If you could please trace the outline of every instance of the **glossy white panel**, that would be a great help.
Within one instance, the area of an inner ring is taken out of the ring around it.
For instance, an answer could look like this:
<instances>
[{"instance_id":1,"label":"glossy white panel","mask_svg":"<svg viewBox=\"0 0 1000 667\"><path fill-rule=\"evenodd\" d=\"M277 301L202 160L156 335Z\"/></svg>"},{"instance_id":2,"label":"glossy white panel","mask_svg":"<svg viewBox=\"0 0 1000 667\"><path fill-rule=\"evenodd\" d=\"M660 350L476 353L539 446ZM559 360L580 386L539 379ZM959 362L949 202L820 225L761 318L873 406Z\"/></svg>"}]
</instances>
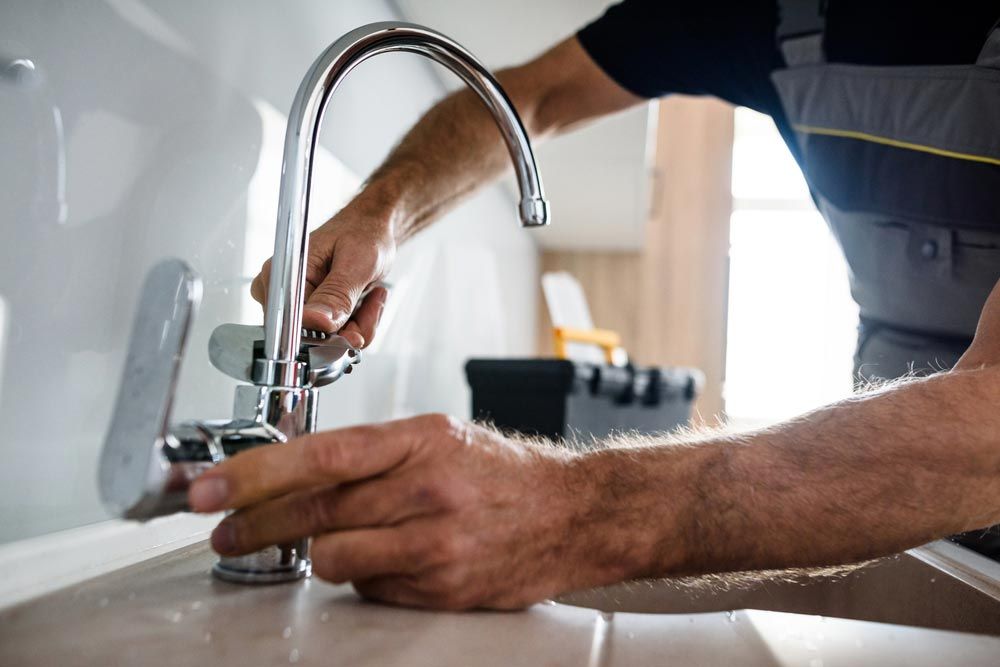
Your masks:
<instances>
[{"instance_id":1,"label":"glossy white panel","mask_svg":"<svg viewBox=\"0 0 1000 667\"><path fill-rule=\"evenodd\" d=\"M6 332L0 341L0 542L103 519L95 487L95 464L115 392L139 284L147 269L161 257L178 256L192 264L205 280L205 293L185 364L175 410L177 419L229 416L233 383L208 365L206 343L209 331L222 322L260 322L260 312L245 295L250 278L271 251L285 114L302 74L315 56L340 33L365 22L395 18L389 2L353 0L348 2L237 0L31 2L5 1L0 12L0 70L13 58L27 58L37 66L33 77L0 79L0 300ZM516 226L510 194L494 187L400 252L398 313L381 346L354 375L324 391L320 404L320 423L330 427L430 409L467 413L462 364L469 354L526 353L532 346L535 306L536 252L531 238ZM392 56L366 63L353 74L332 104L317 165L313 218L318 221L333 213L403 132L442 91L428 64L413 56ZM410 300L404 294L434 294L442 280L450 282L445 299ZM475 325L464 313L475 303Z\"/></svg>"}]
</instances>

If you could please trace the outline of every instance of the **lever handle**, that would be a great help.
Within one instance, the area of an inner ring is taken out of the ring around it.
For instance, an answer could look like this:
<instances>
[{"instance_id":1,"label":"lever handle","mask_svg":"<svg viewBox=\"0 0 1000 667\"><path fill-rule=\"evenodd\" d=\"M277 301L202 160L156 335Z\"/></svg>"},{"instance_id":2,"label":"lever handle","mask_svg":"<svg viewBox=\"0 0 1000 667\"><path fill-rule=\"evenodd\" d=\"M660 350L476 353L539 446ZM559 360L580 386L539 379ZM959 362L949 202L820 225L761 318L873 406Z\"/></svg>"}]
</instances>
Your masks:
<instances>
[{"instance_id":1,"label":"lever handle","mask_svg":"<svg viewBox=\"0 0 1000 667\"><path fill-rule=\"evenodd\" d=\"M264 330L262 326L234 324L222 324L212 332L209 342L209 359L216 368L232 378L245 382L255 383L260 379L254 375L255 361L261 361L259 353L263 351ZM354 366L360 362L360 351L338 335L306 330L302 330L300 346L300 359L305 362L303 384L307 388L317 388L327 385L352 372Z\"/></svg>"},{"instance_id":2,"label":"lever handle","mask_svg":"<svg viewBox=\"0 0 1000 667\"><path fill-rule=\"evenodd\" d=\"M222 324L212 332L209 342L209 355L211 363L219 370L231 377L242 382L257 383L260 379L255 371L257 362L262 360L264 333L264 327L238 324ZM299 360L306 363L301 381L304 387L317 388L330 384L346 374L350 374L360 359L360 351L338 335L302 329L300 339ZM358 301L359 306L373 289L378 287L389 289L392 285L382 280L368 286L362 293Z\"/></svg>"},{"instance_id":3,"label":"lever handle","mask_svg":"<svg viewBox=\"0 0 1000 667\"><path fill-rule=\"evenodd\" d=\"M113 514L128 518L147 518L179 509L183 502L183 494L170 493L203 468L210 464L185 463L171 465L163 447L177 444L168 429L172 403L185 347L202 290L201 281L185 263L175 258L158 263L148 274L141 291L120 386L100 462L99 484L102 500Z\"/></svg>"}]
</instances>

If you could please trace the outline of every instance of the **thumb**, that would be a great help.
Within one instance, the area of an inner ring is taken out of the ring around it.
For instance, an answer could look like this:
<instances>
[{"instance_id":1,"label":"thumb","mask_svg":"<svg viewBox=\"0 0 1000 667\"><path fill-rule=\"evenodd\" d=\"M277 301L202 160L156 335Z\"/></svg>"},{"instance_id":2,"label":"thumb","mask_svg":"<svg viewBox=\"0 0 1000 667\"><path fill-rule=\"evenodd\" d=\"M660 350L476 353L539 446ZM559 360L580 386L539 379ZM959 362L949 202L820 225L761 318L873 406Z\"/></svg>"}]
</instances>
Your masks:
<instances>
[{"instance_id":1,"label":"thumb","mask_svg":"<svg viewBox=\"0 0 1000 667\"><path fill-rule=\"evenodd\" d=\"M363 292L372 281L376 262L373 252L348 253L341 251L334 253L328 274L307 299L303 313L303 324L305 328L315 329L329 333L337 332L348 322Z\"/></svg>"}]
</instances>

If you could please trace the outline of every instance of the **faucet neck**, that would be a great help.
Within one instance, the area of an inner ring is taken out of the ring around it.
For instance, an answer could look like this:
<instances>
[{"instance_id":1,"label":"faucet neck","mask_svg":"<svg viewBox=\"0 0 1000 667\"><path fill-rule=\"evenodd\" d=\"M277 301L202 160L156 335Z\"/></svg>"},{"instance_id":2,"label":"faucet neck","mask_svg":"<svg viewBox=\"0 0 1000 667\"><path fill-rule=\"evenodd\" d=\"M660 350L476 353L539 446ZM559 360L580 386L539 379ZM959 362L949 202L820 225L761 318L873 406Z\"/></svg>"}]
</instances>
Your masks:
<instances>
[{"instance_id":1,"label":"faucet neck","mask_svg":"<svg viewBox=\"0 0 1000 667\"><path fill-rule=\"evenodd\" d=\"M264 375L258 383L292 387L301 385L303 373L298 360L308 247L307 218L313 157L329 99L347 74L361 62L380 53L402 51L420 54L441 64L458 75L484 102L497 123L512 159L521 195L518 211L523 227L547 225L549 213L529 138L511 102L496 80L478 60L458 44L438 32L416 25L384 21L360 27L347 33L326 49L312 65L297 92L289 117L285 141L277 225L265 318Z\"/></svg>"}]
</instances>

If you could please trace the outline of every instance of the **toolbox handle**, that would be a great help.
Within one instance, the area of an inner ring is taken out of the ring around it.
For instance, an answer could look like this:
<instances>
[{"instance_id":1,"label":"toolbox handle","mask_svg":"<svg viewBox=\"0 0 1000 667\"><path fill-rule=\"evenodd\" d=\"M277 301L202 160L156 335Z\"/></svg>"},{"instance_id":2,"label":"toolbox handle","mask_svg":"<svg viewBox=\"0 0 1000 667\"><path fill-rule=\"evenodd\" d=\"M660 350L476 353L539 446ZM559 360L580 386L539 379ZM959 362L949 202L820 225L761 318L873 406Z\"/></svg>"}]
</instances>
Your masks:
<instances>
[{"instance_id":1,"label":"toolbox handle","mask_svg":"<svg viewBox=\"0 0 1000 667\"><path fill-rule=\"evenodd\" d=\"M568 359L567 343L571 342L586 343L597 345L603 350L607 364L615 365L615 351L620 348L621 340L618 333L610 330L600 329L583 329L568 327L553 327L554 344L556 356L561 359Z\"/></svg>"}]
</instances>

